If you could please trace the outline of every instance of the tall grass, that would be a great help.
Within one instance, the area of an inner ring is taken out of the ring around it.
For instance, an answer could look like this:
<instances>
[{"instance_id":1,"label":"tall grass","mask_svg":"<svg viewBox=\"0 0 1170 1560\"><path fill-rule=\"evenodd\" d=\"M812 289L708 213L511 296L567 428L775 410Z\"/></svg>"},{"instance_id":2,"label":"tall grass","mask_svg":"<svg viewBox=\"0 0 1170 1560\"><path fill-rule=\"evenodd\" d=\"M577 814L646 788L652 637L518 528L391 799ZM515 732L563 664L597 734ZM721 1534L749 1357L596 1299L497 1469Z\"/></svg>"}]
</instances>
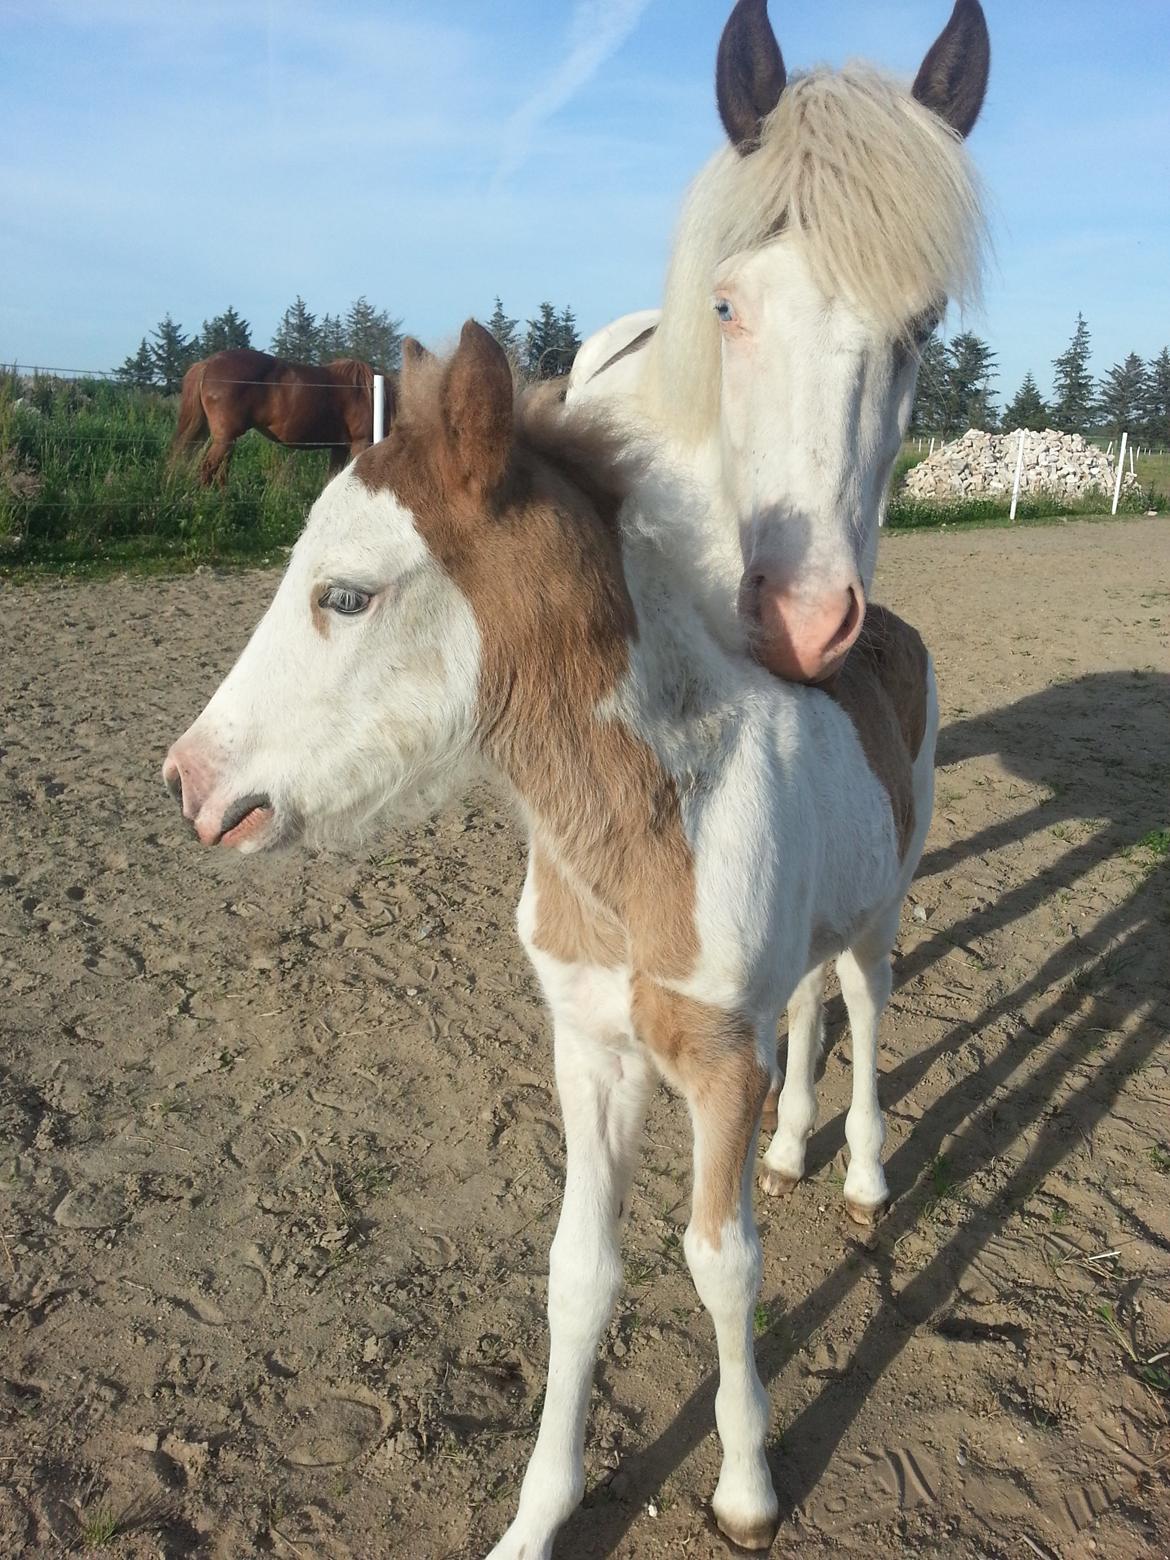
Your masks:
<instances>
[{"instance_id":1,"label":"tall grass","mask_svg":"<svg viewBox=\"0 0 1170 1560\"><path fill-rule=\"evenodd\" d=\"M203 489L197 482L197 458L170 470L167 457L176 417L176 400L102 381L65 381L45 375L28 382L0 369L0 568L5 571L99 573L110 569L182 567L201 562L265 561L296 539L308 508L326 481L326 453L285 450L251 433L237 445L227 488ZM887 521L891 529L1000 523L1008 517L1007 499L981 499L959 503L908 501L897 492L906 471L926 455L908 440L896 461ZM1138 472L1146 491L1122 497L1127 512L1167 506L1170 495L1170 455L1142 456ZM1095 496L1077 503L1030 494L1019 502L1018 521L1109 511L1111 495Z\"/></svg>"},{"instance_id":2,"label":"tall grass","mask_svg":"<svg viewBox=\"0 0 1170 1560\"><path fill-rule=\"evenodd\" d=\"M0 564L17 568L93 571L130 562L185 563L267 558L296 538L310 504L325 483L326 453L285 450L252 433L238 443L226 489L204 489L197 483L197 460L169 469L167 456L176 418L175 400L100 381L65 382L45 377L28 384L7 375L0 376Z\"/></svg>"}]
</instances>

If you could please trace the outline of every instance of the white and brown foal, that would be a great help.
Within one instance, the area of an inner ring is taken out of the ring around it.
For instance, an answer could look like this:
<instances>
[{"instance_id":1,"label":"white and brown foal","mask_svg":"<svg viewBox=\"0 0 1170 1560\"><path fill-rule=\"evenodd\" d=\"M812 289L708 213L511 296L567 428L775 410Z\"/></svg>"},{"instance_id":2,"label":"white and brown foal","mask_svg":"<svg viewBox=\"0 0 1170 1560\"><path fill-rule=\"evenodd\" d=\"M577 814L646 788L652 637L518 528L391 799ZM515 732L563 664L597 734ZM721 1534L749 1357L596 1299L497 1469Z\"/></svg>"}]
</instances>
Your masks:
<instances>
[{"instance_id":1,"label":"white and brown foal","mask_svg":"<svg viewBox=\"0 0 1170 1560\"><path fill-rule=\"evenodd\" d=\"M851 1158L844 1192L857 1217L868 1219L886 1200L875 1062L878 1020L890 990L889 947L928 822L935 715L930 661L912 634L883 641L879 614L842 674L836 701L815 688L788 685L718 645L661 541L671 518L643 512L655 487L638 471L641 514L627 504L638 461L586 413L517 406L504 352L472 322L445 364L409 350L392 434L331 483L315 505L276 596L234 669L165 761L164 776L202 840L254 851L300 839L340 839L452 795L472 768L487 764L514 793L528 822L533 849L518 921L554 1016L556 1073L567 1137L566 1196L549 1263L550 1366L541 1426L514 1521L493 1554L513 1560L539 1560L583 1493L583 1439L596 1350L621 1284L620 1238L647 1100L660 1074L685 1096L694 1129L694 1192L685 1256L716 1331L721 1375L715 1410L725 1458L712 1505L721 1529L741 1546L766 1548L775 1534L778 1510L765 1453L769 1404L753 1363L753 1312L762 1266L751 1204L756 1133L773 1074L778 1015L826 958L836 954L853 1033L854 1095L846 1126ZM774 1177L799 1177L812 1113L812 1048L788 1063L799 1079L766 1160Z\"/></svg>"}]
</instances>

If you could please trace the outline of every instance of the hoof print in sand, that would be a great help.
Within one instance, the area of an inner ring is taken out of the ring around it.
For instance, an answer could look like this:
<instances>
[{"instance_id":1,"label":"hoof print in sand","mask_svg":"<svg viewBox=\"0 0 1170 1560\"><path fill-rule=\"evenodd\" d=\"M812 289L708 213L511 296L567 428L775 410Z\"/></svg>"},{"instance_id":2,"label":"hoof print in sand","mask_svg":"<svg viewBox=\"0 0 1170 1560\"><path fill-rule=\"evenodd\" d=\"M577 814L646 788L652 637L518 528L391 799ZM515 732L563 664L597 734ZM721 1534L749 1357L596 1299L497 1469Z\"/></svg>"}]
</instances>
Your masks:
<instances>
[{"instance_id":1,"label":"hoof print in sand","mask_svg":"<svg viewBox=\"0 0 1170 1560\"><path fill-rule=\"evenodd\" d=\"M388 1419L386 1407L372 1394L362 1395L354 1388L343 1394L321 1390L290 1395L285 1402L297 1417L297 1426L285 1451L285 1460L295 1466L308 1468L337 1466L352 1463L365 1454L382 1434Z\"/></svg>"},{"instance_id":2,"label":"hoof print in sand","mask_svg":"<svg viewBox=\"0 0 1170 1560\"><path fill-rule=\"evenodd\" d=\"M68 1192L55 1209L53 1216L57 1225L65 1229L86 1230L108 1229L123 1223L129 1216L124 1196L119 1188L95 1184L80 1185Z\"/></svg>"}]
</instances>

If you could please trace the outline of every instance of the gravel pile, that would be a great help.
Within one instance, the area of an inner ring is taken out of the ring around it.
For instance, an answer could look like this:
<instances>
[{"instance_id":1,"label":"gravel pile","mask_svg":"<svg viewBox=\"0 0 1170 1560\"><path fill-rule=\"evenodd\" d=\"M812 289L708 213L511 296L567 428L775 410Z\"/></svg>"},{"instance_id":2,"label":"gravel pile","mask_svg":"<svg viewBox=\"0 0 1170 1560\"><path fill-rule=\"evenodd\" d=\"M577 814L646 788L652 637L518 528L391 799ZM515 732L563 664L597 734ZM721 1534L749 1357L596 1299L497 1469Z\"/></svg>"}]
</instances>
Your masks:
<instances>
[{"instance_id":1,"label":"gravel pile","mask_svg":"<svg viewBox=\"0 0 1170 1560\"><path fill-rule=\"evenodd\" d=\"M902 491L908 499L941 501L988 497L1011 496L1018 450L1019 433L991 434L971 429L960 438L941 447L907 473ZM1115 456L1107 457L1103 451L1088 443L1082 435L1048 430L1026 433L1020 492L1024 494L1046 493L1073 500L1097 492L1111 496L1115 477ZM1137 480L1126 470L1123 480L1123 492L1137 488Z\"/></svg>"}]
</instances>

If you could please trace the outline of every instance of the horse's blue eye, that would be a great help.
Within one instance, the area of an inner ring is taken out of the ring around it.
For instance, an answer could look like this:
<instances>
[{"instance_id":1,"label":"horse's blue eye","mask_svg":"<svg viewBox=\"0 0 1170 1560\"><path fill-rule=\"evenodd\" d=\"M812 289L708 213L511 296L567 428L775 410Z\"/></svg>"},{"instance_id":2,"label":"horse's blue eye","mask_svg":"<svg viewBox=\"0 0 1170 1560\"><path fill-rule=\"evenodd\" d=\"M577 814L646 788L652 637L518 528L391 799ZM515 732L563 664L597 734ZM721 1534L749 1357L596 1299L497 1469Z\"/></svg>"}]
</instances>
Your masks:
<instances>
[{"instance_id":1,"label":"horse's blue eye","mask_svg":"<svg viewBox=\"0 0 1170 1560\"><path fill-rule=\"evenodd\" d=\"M318 606L343 615L357 615L365 610L371 599L370 594L351 587L341 586L332 586L325 589L318 601Z\"/></svg>"},{"instance_id":2,"label":"horse's blue eye","mask_svg":"<svg viewBox=\"0 0 1170 1560\"><path fill-rule=\"evenodd\" d=\"M716 314L722 323L729 323L735 319L735 309L727 298L717 298L714 305Z\"/></svg>"}]
</instances>

